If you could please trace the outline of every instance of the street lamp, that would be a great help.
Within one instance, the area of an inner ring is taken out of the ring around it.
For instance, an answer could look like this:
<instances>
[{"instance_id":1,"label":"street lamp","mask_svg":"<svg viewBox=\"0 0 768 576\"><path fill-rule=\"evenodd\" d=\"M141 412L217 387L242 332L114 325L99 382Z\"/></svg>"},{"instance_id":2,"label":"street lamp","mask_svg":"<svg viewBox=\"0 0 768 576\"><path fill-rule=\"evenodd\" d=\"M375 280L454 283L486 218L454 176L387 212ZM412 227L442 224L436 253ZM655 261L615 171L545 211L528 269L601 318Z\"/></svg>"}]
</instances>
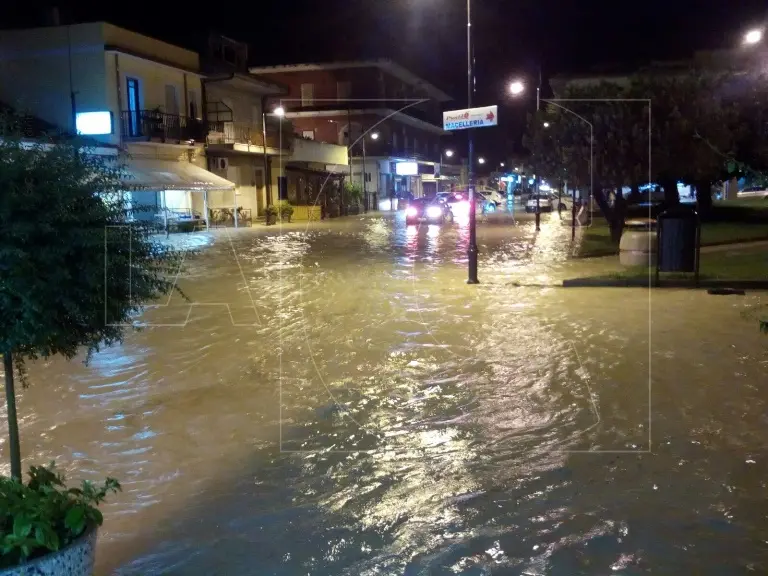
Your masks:
<instances>
[{"instance_id":1,"label":"street lamp","mask_svg":"<svg viewBox=\"0 0 768 576\"><path fill-rule=\"evenodd\" d=\"M763 29L754 29L749 31L744 35L743 42L744 44L751 45L757 44L761 42L763 38Z\"/></svg>"},{"instance_id":2,"label":"street lamp","mask_svg":"<svg viewBox=\"0 0 768 576\"><path fill-rule=\"evenodd\" d=\"M449 158L451 158L454 154L453 150L449 149L447 150L445 150L445 156Z\"/></svg>"},{"instance_id":3,"label":"street lamp","mask_svg":"<svg viewBox=\"0 0 768 576\"><path fill-rule=\"evenodd\" d=\"M481 158L478 158L478 163L482 165L483 164L485 163L485 159L483 157L479 157Z\"/></svg>"},{"instance_id":4,"label":"street lamp","mask_svg":"<svg viewBox=\"0 0 768 576\"><path fill-rule=\"evenodd\" d=\"M505 167L505 163L504 162L500 162L500 167L503 167L501 168Z\"/></svg>"},{"instance_id":5,"label":"street lamp","mask_svg":"<svg viewBox=\"0 0 768 576\"><path fill-rule=\"evenodd\" d=\"M371 139L374 140L378 140L379 136L379 133L377 132L373 132L371 135Z\"/></svg>"},{"instance_id":6,"label":"street lamp","mask_svg":"<svg viewBox=\"0 0 768 576\"><path fill-rule=\"evenodd\" d=\"M283 117L285 114L285 109L280 105L273 110L273 114L274 114L279 117Z\"/></svg>"},{"instance_id":7,"label":"street lamp","mask_svg":"<svg viewBox=\"0 0 768 576\"><path fill-rule=\"evenodd\" d=\"M441 180L442 178L443 156L445 155L446 157L450 158L454 155L454 151L451 149L446 149L445 152L441 151L440 158L440 176Z\"/></svg>"},{"instance_id":8,"label":"street lamp","mask_svg":"<svg viewBox=\"0 0 768 576\"><path fill-rule=\"evenodd\" d=\"M522 81L512 81L509 86L509 90L512 95L519 95L524 91L525 87Z\"/></svg>"},{"instance_id":9,"label":"street lamp","mask_svg":"<svg viewBox=\"0 0 768 576\"><path fill-rule=\"evenodd\" d=\"M550 123L548 122L544 122L543 125L544 128L548 128L550 127Z\"/></svg>"}]
</instances>

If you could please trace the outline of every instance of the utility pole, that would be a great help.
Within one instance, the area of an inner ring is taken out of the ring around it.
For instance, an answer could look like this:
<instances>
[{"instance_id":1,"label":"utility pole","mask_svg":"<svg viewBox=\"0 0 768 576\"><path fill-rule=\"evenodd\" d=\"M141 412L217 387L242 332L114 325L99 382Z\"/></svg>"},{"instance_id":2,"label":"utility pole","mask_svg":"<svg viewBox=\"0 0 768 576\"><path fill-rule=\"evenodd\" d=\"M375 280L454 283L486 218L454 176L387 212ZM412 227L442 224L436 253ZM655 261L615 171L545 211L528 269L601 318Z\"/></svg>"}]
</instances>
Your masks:
<instances>
[{"instance_id":1,"label":"utility pole","mask_svg":"<svg viewBox=\"0 0 768 576\"><path fill-rule=\"evenodd\" d=\"M535 176L535 182L536 205L535 222L535 228L536 232L540 232L540 199L539 195L540 191L539 183L540 177L539 170L537 167ZM537 97L536 106L537 114L540 110L540 104L541 100L540 96L541 90L541 66L539 66L538 73L538 82L536 95Z\"/></svg>"}]
</instances>

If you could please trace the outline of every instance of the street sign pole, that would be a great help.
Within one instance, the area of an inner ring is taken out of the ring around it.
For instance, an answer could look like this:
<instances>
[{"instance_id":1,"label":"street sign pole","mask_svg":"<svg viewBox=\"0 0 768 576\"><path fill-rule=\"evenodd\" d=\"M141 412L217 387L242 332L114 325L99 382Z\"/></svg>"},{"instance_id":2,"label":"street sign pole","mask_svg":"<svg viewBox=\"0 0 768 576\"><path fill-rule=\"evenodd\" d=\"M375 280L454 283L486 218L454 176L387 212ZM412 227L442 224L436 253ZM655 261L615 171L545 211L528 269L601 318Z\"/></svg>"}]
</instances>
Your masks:
<instances>
[{"instance_id":1,"label":"street sign pole","mask_svg":"<svg viewBox=\"0 0 768 576\"><path fill-rule=\"evenodd\" d=\"M468 132L468 185L469 207L469 240L467 252L468 256L468 284L479 284L477 262L478 252L476 240L476 211L474 189L473 148L473 133L471 128ZM471 35L471 0L467 0L467 47L468 69L467 85L468 91L468 109L472 109L473 69Z\"/></svg>"}]
</instances>

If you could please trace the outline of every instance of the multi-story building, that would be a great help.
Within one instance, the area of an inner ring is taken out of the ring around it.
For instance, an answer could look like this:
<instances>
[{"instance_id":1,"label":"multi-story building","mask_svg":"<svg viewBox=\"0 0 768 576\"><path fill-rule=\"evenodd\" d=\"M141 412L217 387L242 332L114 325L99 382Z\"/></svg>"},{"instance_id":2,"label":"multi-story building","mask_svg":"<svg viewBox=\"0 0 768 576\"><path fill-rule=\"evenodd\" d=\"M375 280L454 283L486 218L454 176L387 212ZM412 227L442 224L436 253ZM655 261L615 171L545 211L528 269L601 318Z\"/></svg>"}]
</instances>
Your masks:
<instances>
[{"instance_id":1,"label":"multi-story building","mask_svg":"<svg viewBox=\"0 0 768 576\"><path fill-rule=\"evenodd\" d=\"M132 202L154 207L162 217L198 217L207 223L212 209L225 208L237 214L234 183L207 171L204 147L206 137L202 103L202 75L197 53L102 22L0 32L0 101L52 124L64 132L85 134L109 148L127 150L126 183Z\"/></svg>"},{"instance_id":2,"label":"multi-story building","mask_svg":"<svg viewBox=\"0 0 768 576\"><path fill-rule=\"evenodd\" d=\"M294 139L291 122L275 116L267 106L267 99L285 93L284 87L247 73L248 45L216 34L211 36L203 67L207 74L203 81L209 169L235 183L239 206L248 214L262 213L265 207L282 199L289 200L294 206L294 220L320 218L320 202L317 195L310 192L323 190L323 182L336 181L348 171L347 149L343 146ZM271 182L268 191L264 184L265 180Z\"/></svg>"},{"instance_id":3,"label":"multi-story building","mask_svg":"<svg viewBox=\"0 0 768 576\"><path fill-rule=\"evenodd\" d=\"M366 207L385 206L389 198L411 193L415 196L436 192L440 162L440 137L447 134L442 128L441 105L451 99L444 92L390 60L373 60L319 64L301 64L250 68L251 73L286 87L285 95L269 97L270 106L283 106L285 118L290 119L297 139L337 144L348 148L350 159L349 178L363 187Z\"/></svg>"}]
</instances>

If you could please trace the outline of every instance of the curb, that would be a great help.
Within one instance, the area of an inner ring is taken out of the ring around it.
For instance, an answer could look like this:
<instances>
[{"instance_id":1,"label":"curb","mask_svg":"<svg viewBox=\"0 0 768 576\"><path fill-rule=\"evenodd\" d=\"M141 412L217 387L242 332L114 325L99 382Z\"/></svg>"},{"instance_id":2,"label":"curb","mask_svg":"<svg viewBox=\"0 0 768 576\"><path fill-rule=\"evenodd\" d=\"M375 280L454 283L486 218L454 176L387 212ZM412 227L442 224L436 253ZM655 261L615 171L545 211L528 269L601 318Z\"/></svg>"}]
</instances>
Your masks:
<instances>
[{"instance_id":1,"label":"curb","mask_svg":"<svg viewBox=\"0 0 768 576\"><path fill-rule=\"evenodd\" d=\"M741 290L768 290L768 280L704 280L700 279L698 285L694 285L692 280L679 279L671 280L660 280L659 285L653 285L654 277L644 278L628 278L624 279L598 278L576 278L563 280L562 287L603 287L626 288L679 288L720 289L727 288Z\"/></svg>"}]
</instances>

